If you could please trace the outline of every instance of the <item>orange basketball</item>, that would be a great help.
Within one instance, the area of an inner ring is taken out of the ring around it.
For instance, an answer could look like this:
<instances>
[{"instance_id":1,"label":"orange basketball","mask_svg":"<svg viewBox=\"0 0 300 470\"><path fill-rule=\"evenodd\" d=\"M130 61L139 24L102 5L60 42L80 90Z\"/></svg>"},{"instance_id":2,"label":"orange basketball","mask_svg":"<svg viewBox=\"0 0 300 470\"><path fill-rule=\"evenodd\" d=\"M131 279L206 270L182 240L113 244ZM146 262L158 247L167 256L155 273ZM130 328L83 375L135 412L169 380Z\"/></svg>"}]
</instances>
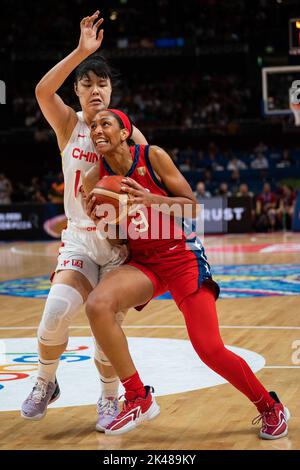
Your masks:
<instances>
[{"instance_id":1,"label":"orange basketball","mask_svg":"<svg viewBox=\"0 0 300 470\"><path fill-rule=\"evenodd\" d=\"M121 191L121 186L123 185L122 181L124 176L115 175L113 176L106 176L99 180L92 191L93 196L96 197L95 206L99 206L96 211L96 215L100 217L105 217L107 223L114 224L118 224L127 214L129 196Z\"/></svg>"}]
</instances>

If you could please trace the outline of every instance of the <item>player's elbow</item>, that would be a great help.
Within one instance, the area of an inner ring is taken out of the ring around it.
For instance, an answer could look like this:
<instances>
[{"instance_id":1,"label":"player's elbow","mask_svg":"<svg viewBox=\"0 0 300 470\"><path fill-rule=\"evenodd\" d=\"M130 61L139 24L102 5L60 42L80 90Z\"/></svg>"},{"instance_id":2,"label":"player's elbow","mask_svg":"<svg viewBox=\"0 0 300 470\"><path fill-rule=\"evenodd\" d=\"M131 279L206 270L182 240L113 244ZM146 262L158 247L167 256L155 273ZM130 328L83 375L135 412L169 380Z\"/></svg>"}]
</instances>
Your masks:
<instances>
[{"instance_id":1,"label":"player's elbow","mask_svg":"<svg viewBox=\"0 0 300 470\"><path fill-rule=\"evenodd\" d=\"M50 95L49 91L49 87L45 86L45 85L42 80L36 85L35 90L35 95L38 101L44 98L49 96Z\"/></svg>"},{"instance_id":2,"label":"player's elbow","mask_svg":"<svg viewBox=\"0 0 300 470\"><path fill-rule=\"evenodd\" d=\"M40 81L36 86L35 89L35 96L38 98L42 92L43 91L43 87Z\"/></svg>"}]
</instances>

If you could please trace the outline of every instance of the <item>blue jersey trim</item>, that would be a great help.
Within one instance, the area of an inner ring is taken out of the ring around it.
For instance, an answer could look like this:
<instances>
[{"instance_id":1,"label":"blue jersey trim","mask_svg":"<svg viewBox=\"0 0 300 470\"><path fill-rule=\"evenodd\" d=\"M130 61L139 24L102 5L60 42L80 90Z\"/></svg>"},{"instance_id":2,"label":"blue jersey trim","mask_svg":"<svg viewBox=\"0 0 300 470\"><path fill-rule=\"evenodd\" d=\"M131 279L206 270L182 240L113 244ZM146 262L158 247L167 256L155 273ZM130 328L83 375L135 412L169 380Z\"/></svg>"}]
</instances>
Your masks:
<instances>
[{"instance_id":1,"label":"blue jersey trim","mask_svg":"<svg viewBox=\"0 0 300 470\"><path fill-rule=\"evenodd\" d=\"M158 180L152 167L149 157L149 145L148 145L146 146L145 147L145 159L146 165L148 169L152 179L156 185L168 193L167 189L166 188L161 181Z\"/></svg>"},{"instance_id":2,"label":"blue jersey trim","mask_svg":"<svg viewBox=\"0 0 300 470\"><path fill-rule=\"evenodd\" d=\"M134 172L139 160L140 146L141 145L135 145L135 149L134 158L132 165L126 176L131 176L133 173Z\"/></svg>"},{"instance_id":3,"label":"blue jersey trim","mask_svg":"<svg viewBox=\"0 0 300 470\"><path fill-rule=\"evenodd\" d=\"M115 173L113 172L108 164L104 158L102 159L103 163L103 164L107 172L111 175L115 175Z\"/></svg>"},{"instance_id":4,"label":"blue jersey trim","mask_svg":"<svg viewBox=\"0 0 300 470\"><path fill-rule=\"evenodd\" d=\"M186 243L190 250L195 256L197 260L198 270L198 288L200 288L203 281L207 279L211 279L212 277L211 273L211 269L206 257L204 248L200 240L196 235L194 238L186 240ZM196 243L200 244L200 247L197 246Z\"/></svg>"}]
</instances>

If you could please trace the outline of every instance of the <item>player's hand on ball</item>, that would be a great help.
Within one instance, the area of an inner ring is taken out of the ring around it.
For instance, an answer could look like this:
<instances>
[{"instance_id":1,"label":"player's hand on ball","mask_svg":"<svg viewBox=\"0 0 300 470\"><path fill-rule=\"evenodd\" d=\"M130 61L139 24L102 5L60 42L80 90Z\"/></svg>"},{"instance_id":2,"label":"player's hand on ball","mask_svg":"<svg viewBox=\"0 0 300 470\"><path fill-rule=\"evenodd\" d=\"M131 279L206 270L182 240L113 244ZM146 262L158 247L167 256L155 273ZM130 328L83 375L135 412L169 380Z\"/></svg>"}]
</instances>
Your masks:
<instances>
[{"instance_id":1,"label":"player's hand on ball","mask_svg":"<svg viewBox=\"0 0 300 470\"><path fill-rule=\"evenodd\" d=\"M151 206L154 202L152 193L134 180L128 177L127 177L122 180L123 184L121 188L123 192L131 196L130 200L130 204L141 204L147 207Z\"/></svg>"},{"instance_id":2,"label":"player's hand on ball","mask_svg":"<svg viewBox=\"0 0 300 470\"><path fill-rule=\"evenodd\" d=\"M100 27L104 20L103 18L98 19L100 12L98 9L93 15L83 18L80 24L81 33L78 47L81 51L90 55L98 49L101 45L103 38L104 32L102 28L98 33L98 28Z\"/></svg>"}]
</instances>

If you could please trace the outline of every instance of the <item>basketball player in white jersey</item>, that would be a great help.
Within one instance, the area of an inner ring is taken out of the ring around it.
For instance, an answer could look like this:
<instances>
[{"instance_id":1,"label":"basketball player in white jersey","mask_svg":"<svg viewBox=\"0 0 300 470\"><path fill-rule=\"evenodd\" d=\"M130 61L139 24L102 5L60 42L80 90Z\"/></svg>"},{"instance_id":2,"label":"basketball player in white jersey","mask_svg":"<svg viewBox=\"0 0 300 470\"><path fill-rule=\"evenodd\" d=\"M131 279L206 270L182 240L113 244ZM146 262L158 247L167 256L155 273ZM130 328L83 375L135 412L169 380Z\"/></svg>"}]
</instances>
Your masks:
<instances>
[{"instance_id":1,"label":"basketball player in white jersey","mask_svg":"<svg viewBox=\"0 0 300 470\"><path fill-rule=\"evenodd\" d=\"M97 164L98 156L91 140L89 126L96 113L109 106L112 89L112 75L108 64L99 56L91 56L101 45L103 38L103 29L99 29L104 20L99 18L99 10L91 16L84 18L80 24L81 33L78 47L45 75L36 87L36 97L43 114L55 132L61 153L65 184L64 199L65 211L68 221L67 227L62 234L62 245L59 252L58 261L38 332L39 362L35 386L22 405L21 414L25 419L40 420L46 415L48 405L56 400L60 394L56 373L60 358L66 347L68 340L68 329L92 290L98 283L100 274L123 263L127 256L127 249L118 245L113 246L105 239L99 239L100 235L83 208L81 188L84 181L84 174ZM97 405L98 415L96 429L102 432L118 413L118 391L119 381L113 368L99 346L95 343L95 363L100 374L102 392ZM81 104L82 112L77 113L63 102L57 91L76 67L75 91ZM135 128L132 137L135 143L143 144L147 143L142 133ZM120 324L124 316L121 311L117 316Z\"/></svg>"}]
</instances>

